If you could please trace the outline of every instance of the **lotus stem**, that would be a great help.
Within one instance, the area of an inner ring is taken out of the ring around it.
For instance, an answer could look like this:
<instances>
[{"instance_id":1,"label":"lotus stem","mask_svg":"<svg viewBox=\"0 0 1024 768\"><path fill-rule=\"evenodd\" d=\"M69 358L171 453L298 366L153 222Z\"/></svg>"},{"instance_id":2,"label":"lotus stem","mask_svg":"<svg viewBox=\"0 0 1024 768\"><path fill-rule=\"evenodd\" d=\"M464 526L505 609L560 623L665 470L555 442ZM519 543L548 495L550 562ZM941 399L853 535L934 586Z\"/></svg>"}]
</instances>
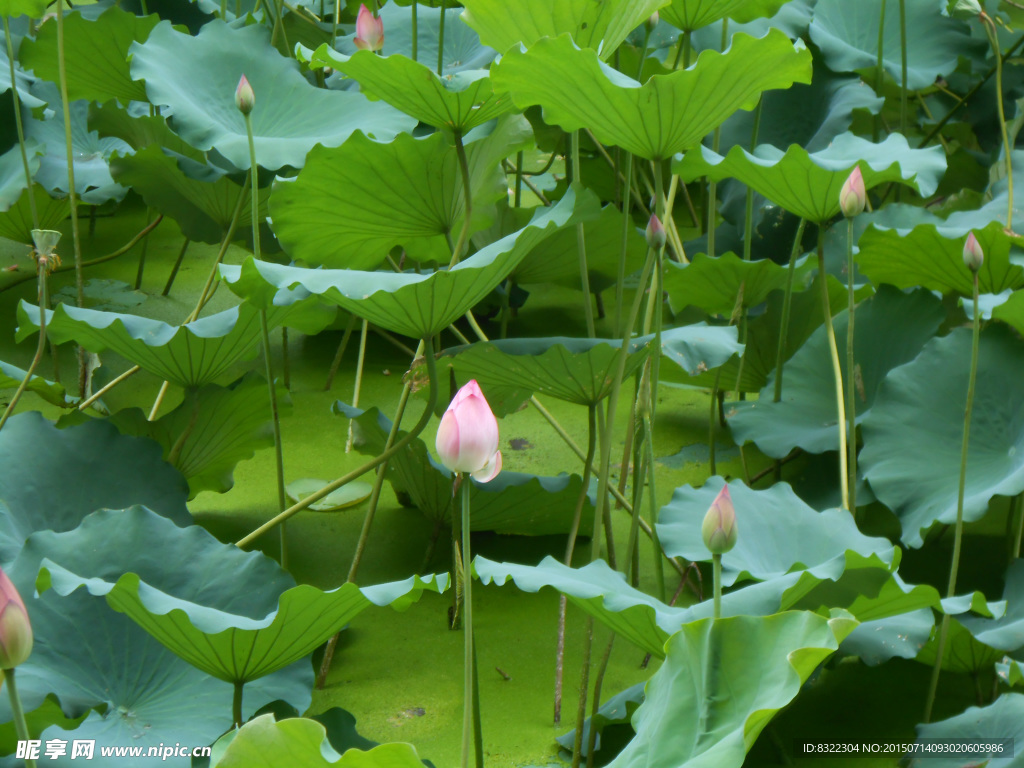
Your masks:
<instances>
[{"instance_id":1,"label":"lotus stem","mask_svg":"<svg viewBox=\"0 0 1024 768\"><path fill-rule=\"evenodd\" d=\"M582 757L582 743L586 714L586 706L589 689L589 677L593 637L594 619L589 613L587 617L580 686L579 691L575 735L571 762L572 768L579 768ZM598 538L595 528L595 540Z\"/></svg>"},{"instance_id":2,"label":"lotus stem","mask_svg":"<svg viewBox=\"0 0 1024 768\"><path fill-rule=\"evenodd\" d=\"M632 188L633 166L633 153L625 152L625 180L624 185L625 193L622 200L623 225L617 277L615 289L615 333L620 334L624 331L621 326L622 319L623 292L625 277L629 234L633 226L631 206L632 199L630 192Z\"/></svg>"},{"instance_id":3,"label":"lotus stem","mask_svg":"<svg viewBox=\"0 0 1024 768\"><path fill-rule=\"evenodd\" d=\"M651 540L654 558L653 560L656 589L655 596L661 601L665 601L665 586L664 575L661 561L663 552L656 526L658 513L656 493L656 477L654 461L653 440L653 429L650 421L650 417L645 415L643 419L645 436L645 448L647 456L648 483L649 487L648 492L650 523L652 533Z\"/></svg>"},{"instance_id":4,"label":"lotus stem","mask_svg":"<svg viewBox=\"0 0 1024 768\"><path fill-rule=\"evenodd\" d=\"M336 375L357 320L356 315L351 315L336 353L331 365L326 382L324 387L324 391L328 391L332 388L333 381Z\"/></svg>"},{"instance_id":5,"label":"lotus stem","mask_svg":"<svg viewBox=\"0 0 1024 768\"><path fill-rule=\"evenodd\" d=\"M161 295L168 296L184 258L186 252L190 244L190 239L186 237L183 243L169 276Z\"/></svg>"},{"instance_id":6,"label":"lotus stem","mask_svg":"<svg viewBox=\"0 0 1024 768\"><path fill-rule=\"evenodd\" d=\"M795 265L802 248L802 240L806 224L806 219L801 218L797 230L788 266L786 287L784 295L776 359L776 376L774 389L773 402L780 402L782 393L783 375L786 352L786 346L791 308L794 277L795 273Z\"/></svg>"},{"instance_id":7,"label":"lotus stem","mask_svg":"<svg viewBox=\"0 0 1024 768\"><path fill-rule=\"evenodd\" d=\"M290 390L290 370L289 347L289 338L287 326L282 326L282 376L285 389Z\"/></svg>"},{"instance_id":8,"label":"lotus stem","mask_svg":"<svg viewBox=\"0 0 1024 768\"><path fill-rule=\"evenodd\" d=\"M469 477L462 476L461 542L464 600L464 709L462 743L462 768L470 768L470 741L478 745L481 741L481 735L478 731L480 722L478 713L479 703L474 691L474 676L473 672L474 648L472 589L471 531L470 518L470 498L472 483ZM482 762L482 754L477 751L477 762Z\"/></svg>"},{"instance_id":9,"label":"lotus stem","mask_svg":"<svg viewBox=\"0 0 1024 768\"><path fill-rule=\"evenodd\" d=\"M3 14L2 19L6 46L16 128L30 208L33 229L39 229L39 222L36 204L32 190L33 180L25 147L25 139L21 111L20 97L18 93L13 45L9 25L9 17Z\"/></svg>"},{"instance_id":10,"label":"lotus stem","mask_svg":"<svg viewBox=\"0 0 1024 768\"><path fill-rule=\"evenodd\" d=\"M713 616L716 620L721 618L722 575L722 554L713 554Z\"/></svg>"},{"instance_id":11,"label":"lotus stem","mask_svg":"<svg viewBox=\"0 0 1024 768\"><path fill-rule=\"evenodd\" d=\"M212 290L218 274L218 268L232 241L252 179L251 174L247 176L237 199L235 208L227 230L221 242L216 259L212 266L206 282L195 307L185 321L186 323L194 321L199 315L212 294ZM254 218L258 215L255 209L251 214Z\"/></svg>"},{"instance_id":12,"label":"lotus stem","mask_svg":"<svg viewBox=\"0 0 1024 768\"><path fill-rule=\"evenodd\" d=\"M708 186L708 203L707 218L708 222L707 241L707 252L712 258L716 256L715 232L717 221L717 181L711 180ZM729 19L725 18L722 22L721 48L724 53L729 39L728 35ZM715 128L712 139L712 149L716 154L720 148L721 126Z\"/></svg>"},{"instance_id":13,"label":"lotus stem","mask_svg":"<svg viewBox=\"0 0 1024 768\"><path fill-rule=\"evenodd\" d=\"M18 740L25 741L31 739L15 678L15 668L3 669L3 676L7 688L12 711L12 715ZM37 762L31 758L25 758L26 768L36 768Z\"/></svg>"},{"instance_id":14,"label":"lotus stem","mask_svg":"<svg viewBox=\"0 0 1024 768\"><path fill-rule=\"evenodd\" d=\"M521 149L517 154L516 161L516 170L515 175L516 177L514 191L514 207L518 208L521 207L521 197L523 178L523 171L524 153Z\"/></svg>"},{"instance_id":15,"label":"lotus stem","mask_svg":"<svg viewBox=\"0 0 1024 768\"><path fill-rule=\"evenodd\" d=\"M846 433L846 412L843 389L843 381L829 299L824 250L824 227L819 224L817 249L819 262L818 278L820 286L823 315L833 368L838 416L837 418L839 439L840 478L843 508L852 511L850 504L849 479Z\"/></svg>"},{"instance_id":16,"label":"lotus stem","mask_svg":"<svg viewBox=\"0 0 1024 768\"><path fill-rule=\"evenodd\" d=\"M457 241L452 250L452 257L451 266L457 264L461 258L463 249L467 244L473 209L471 184L469 167L461 130L454 130L454 142L462 178L464 205L464 215L462 227Z\"/></svg>"},{"instance_id":17,"label":"lotus stem","mask_svg":"<svg viewBox=\"0 0 1024 768\"><path fill-rule=\"evenodd\" d=\"M233 703L232 708L233 720L236 728L241 728L243 724L242 704L244 683L241 679L234 682Z\"/></svg>"},{"instance_id":18,"label":"lotus stem","mask_svg":"<svg viewBox=\"0 0 1024 768\"><path fill-rule=\"evenodd\" d=\"M884 35L886 7L888 0L881 0L876 64L875 91L876 95L882 93L884 81L883 57ZM879 140L882 118L880 113L874 116L873 136L873 140L876 144Z\"/></svg>"},{"instance_id":19,"label":"lotus stem","mask_svg":"<svg viewBox=\"0 0 1024 768\"><path fill-rule=\"evenodd\" d=\"M445 29L445 19L446 15L445 10L446 4L445 0L441 0L440 5L440 13L439 30L437 64L437 75L440 77L443 73L443 60Z\"/></svg>"},{"instance_id":20,"label":"lotus stem","mask_svg":"<svg viewBox=\"0 0 1024 768\"><path fill-rule=\"evenodd\" d=\"M357 365L352 402L352 407L358 407L359 403L363 370L364 370L366 343L368 332L368 321L363 318L361 326L361 331L359 348L357 360ZM353 421L350 419L345 448L346 453L351 452L354 438L354 434Z\"/></svg>"},{"instance_id":21,"label":"lotus stem","mask_svg":"<svg viewBox=\"0 0 1024 768\"><path fill-rule=\"evenodd\" d=\"M900 28L901 63L900 123L900 131L905 137L907 133L908 109L908 60L906 14L906 0L899 0ZM897 191L898 200L902 186Z\"/></svg>"},{"instance_id":22,"label":"lotus stem","mask_svg":"<svg viewBox=\"0 0 1024 768\"><path fill-rule=\"evenodd\" d=\"M147 238L142 242L134 287L135 291L141 288L149 242ZM152 207L147 206L146 217L146 223L149 224L152 218L153 211Z\"/></svg>"},{"instance_id":23,"label":"lotus stem","mask_svg":"<svg viewBox=\"0 0 1024 768\"><path fill-rule=\"evenodd\" d=\"M418 61L418 2L414 0L411 4L411 57L413 61Z\"/></svg>"},{"instance_id":24,"label":"lotus stem","mask_svg":"<svg viewBox=\"0 0 1024 768\"><path fill-rule=\"evenodd\" d=\"M1012 221L1014 197L1014 184L1011 155L1013 147L1010 142L1004 109L1003 86L1003 62L996 29L993 20L983 11L980 17L996 58L997 107L1005 160L1005 169L1008 188L1008 197L1006 227L1012 230Z\"/></svg>"},{"instance_id":25,"label":"lotus stem","mask_svg":"<svg viewBox=\"0 0 1024 768\"><path fill-rule=\"evenodd\" d=\"M595 328L586 252L584 225L581 221L576 226L576 234L581 286L584 302L584 314L588 338L594 338L596 334ZM579 130L571 132L572 177L571 184L578 189L582 189L579 146Z\"/></svg>"},{"instance_id":26,"label":"lotus stem","mask_svg":"<svg viewBox=\"0 0 1024 768\"><path fill-rule=\"evenodd\" d=\"M847 265L848 299L847 360L846 404L847 414L846 416L849 478L848 482L850 511L856 518L857 448L856 425L856 373L854 347L855 314L854 273L855 267L853 251L854 229L853 217L847 220Z\"/></svg>"},{"instance_id":27,"label":"lotus stem","mask_svg":"<svg viewBox=\"0 0 1024 768\"><path fill-rule=\"evenodd\" d=\"M48 302L47 271L47 266L50 261L49 254L36 254L39 314L39 336L36 351L23 379L16 390L0 419L0 431L14 411L21 397L28 385L45 352L46 346L46 314Z\"/></svg>"},{"instance_id":28,"label":"lotus stem","mask_svg":"<svg viewBox=\"0 0 1024 768\"><path fill-rule=\"evenodd\" d=\"M963 513L965 496L970 429L974 401L980 342L981 313L979 311L979 283L977 270L973 270L973 314L971 359L962 438L957 503L957 515L954 533L954 546L946 595L947 599L955 595L963 535ZM944 612L939 635L937 654L925 707L924 722L930 722L944 655L950 620L949 614Z\"/></svg>"},{"instance_id":29,"label":"lotus stem","mask_svg":"<svg viewBox=\"0 0 1024 768\"><path fill-rule=\"evenodd\" d=\"M616 636L614 630L610 635L595 676L591 713L591 720L592 726L589 731L586 751L587 759L586 764L587 768L593 768L597 734L597 730L593 725L600 708L600 700L604 677L609 663Z\"/></svg>"},{"instance_id":30,"label":"lotus stem","mask_svg":"<svg viewBox=\"0 0 1024 768\"><path fill-rule=\"evenodd\" d=\"M161 386L155 399L152 407L148 416L148 421L152 422L156 420L156 417L165 396L169 388L169 381L164 381Z\"/></svg>"},{"instance_id":31,"label":"lotus stem","mask_svg":"<svg viewBox=\"0 0 1024 768\"><path fill-rule=\"evenodd\" d=\"M746 191L744 227L743 260L750 262L752 255L753 227L753 205L754 191L749 185ZM741 383L747 351L746 345L748 329L748 313L746 304L743 304L738 339L744 346L744 351L740 356L734 388L740 401L745 399L745 394L741 389ZM759 130L763 109L764 100L763 95L759 100L754 115L751 140L751 152L755 151L759 138Z\"/></svg>"},{"instance_id":32,"label":"lotus stem","mask_svg":"<svg viewBox=\"0 0 1024 768\"><path fill-rule=\"evenodd\" d=\"M79 403L78 410L83 410L91 405L106 393L120 383L141 370L140 366L134 365L99 389L89 397Z\"/></svg>"}]
</instances>

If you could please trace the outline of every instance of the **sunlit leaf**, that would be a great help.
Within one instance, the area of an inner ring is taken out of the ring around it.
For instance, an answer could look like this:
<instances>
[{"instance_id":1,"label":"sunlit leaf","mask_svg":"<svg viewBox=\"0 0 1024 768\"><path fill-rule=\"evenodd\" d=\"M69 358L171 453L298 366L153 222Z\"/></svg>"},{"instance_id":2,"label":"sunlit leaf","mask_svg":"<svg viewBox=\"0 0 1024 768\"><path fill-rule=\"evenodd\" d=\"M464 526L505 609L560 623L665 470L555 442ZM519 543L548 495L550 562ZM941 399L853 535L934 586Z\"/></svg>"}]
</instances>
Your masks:
<instances>
[{"instance_id":1,"label":"sunlit leaf","mask_svg":"<svg viewBox=\"0 0 1024 768\"><path fill-rule=\"evenodd\" d=\"M756 18L772 17L787 0L672 0L671 3L659 9L660 16L671 24L685 31L692 31L706 26L728 17L743 24Z\"/></svg>"}]
</instances>

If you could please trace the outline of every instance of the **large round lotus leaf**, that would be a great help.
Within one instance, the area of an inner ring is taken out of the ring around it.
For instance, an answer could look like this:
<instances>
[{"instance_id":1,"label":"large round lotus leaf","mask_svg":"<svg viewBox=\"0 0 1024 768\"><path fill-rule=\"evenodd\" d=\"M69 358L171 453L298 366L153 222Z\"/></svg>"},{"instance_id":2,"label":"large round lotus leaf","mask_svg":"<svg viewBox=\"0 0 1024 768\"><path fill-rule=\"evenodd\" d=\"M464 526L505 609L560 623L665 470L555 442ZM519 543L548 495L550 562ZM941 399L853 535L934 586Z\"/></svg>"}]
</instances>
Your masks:
<instances>
[{"instance_id":1,"label":"large round lotus leaf","mask_svg":"<svg viewBox=\"0 0 1024 768\"><path fill-rule=\"evenodd\" d=\"M234 94L241 75L245 74L255 92L255 106L251 115L258 165L275 171L283 166L301 167L313 145L340 146L357 128L384 141L413 128L414 121L386 104L370 102L360 93L322 90L308 83L299 71L299 64L276 53L269 45L270 31L261 25L233 29L217 19L205 25L196 37L175 31L167 21L154 28L145 44L132 45L131 77L145 80L150 102L171 108L170 124L183 139L201 150L215 149L239 169L249 169L250 161L245 120L235 105Z\"/></svg>"},{"instance_id":2,"label":"large round lotus leaf","mask_svg":"<svg viewBox=\"0 0 1024 768\"><path fill-rule=\"evenodd\" d=\"M187 485L179 473L162 461L160 447L151 441L121 435L112 425L98 420L59 430L35 411L14 415L0 432L0 499L7 507L0 507L0 565L7 566L17 554L26 538L34 531L51 530L59 532L74 529L85 516L97 509L125 507L142 503L180 525L188 525L192 520L186 507Z\"/></svg>"},{"instance_id":3,"label":"large round lotus leaf","mask_svg":"<svg viewBox=\"0 0 1024 768\"><path fill-rule=\"evenodd\" d=\"M24 706L32 711L50 694L56 695L65 714L75 718L97 708L76 730L74 739L96 739L99 744L128 744L145 747L166 743L208 744L231 725L232 686L189 666L127 619L84 591L65 597L49 591L33 598L37 576L43 558L95 561L98 568L116 568L114 562L161 559L161 546L140 546L140 541L163 541L118 537L120 520L148 515L174 531L202 531L197 528L182 529L142 507L127 511L106 510L86 517L79 529L64 533L45 531L33 534L7 573L25 598L36 639L31 657L18 668L18 685ZM246 688L242 714L249 716L265 704L282 697L303 709L309 706L313 672L308 664L296 666ZM68 738L66 732L54 726L44 738ZM0 704L0 720L11 719L6 698ZM242 571L273 580L272 574L258 568ZM142 768L147 760L123 760L125 765ZM179 758L166 764L186 768L190 762ZM244 602L253 598L237 589L235 599ZM177 577L197 567L195 561L183 567ZM253 594L263 589L260 581L250 583ZM263 559L287 580L271 561L256 555L252 560ZM108 533L121 547L115 550L108 542ZM75 766L66 755L58 765ZM223 585L207 584L207 588L224 590Z\"/></svg>"},{"instance_id":4,"label":"large round lotus leaf","mask_svg":"<svg viewBox=\"0 0 1024 768\"><path fill-rule=\"evenodd\" d=\"M7 211L17 202L23 193L28 188L20 146L15 146L0 156L0 211ZM29 166L29 173L34 175L39 168L41 149L34 142L30 143L26 142L25 148Z\"/></svg>"},{"instance_id":5,"label":"large round lotus leaf","mask_svg":"<svg viewBox=\"0 0 1024 768\"><path fill-rule=\"evenodd\" d=\"M421 768L423 764L412 745L404 743L383 744L365 752L357 749L350 749L339 755L328 739L325 727L315 720L304 718L293 718L277 721L269 714L258 717L247 723L236 733L230 735L230 742L211 768L279 768L286 765L292 768Z\"/></svg>"},{"instance_id":6,"label":"large round lotus leaf","mask_svg":"<svg viewBox=\"0 0 1024 768\"><path fill-rule=\"evenodd\" d=\"M125 614L174 653L208 674L227 682L247 682L277 671L305 657L367 607L389 605L401 611L417 600L424 589L442 591L447 577L412 577L408 580L361 589L351 582L327 593L306 584L291 588L292 579L270 559L220 542L198 525L182 529L146 510L138 509L96 514L76 531L83 543L78 553L43 559L37 588L67 595L84 586L93 595L104 596L112 609ZM131 557L123 554L139 541L160 541L159 549L135 547ZM246 590L237 590L239 582L249 585Z\"/></svg>"},{"instance_id":7,"label":"large round lotus leaf","mask_svg":"<svg viewBox=\"0 0 1024 768\"><path fill-rule=\"evenodd\" d=\"M903 543L915 547L923 545L922 532L936 522L953 524L956 514L963 423L971 353L971 331L963 327L928 343L915 360L889 373L878 392L874 407L862 426L864 442L859 465L877 497L901 518ZM1024 345L1004 326L992 326L982 332L967 465L964 520L980 520L994 495L1012 496L1024 491Z\"/></svg>"},{"instance_id":8,"label":"large round lotus leaf","mask_svg":"<svg viewBox=\"0 0 1024 768\"><path fill-rule=\"evenodd\" d=\"M68 94L70 99L103 102L116 98L123 103L147 100L144 84L132 80L127 59L129 47L136 42L144 42L160 20L156 14L140 17L114 6L109 8L95 20L86 19L81 13L67 13L64 20L64 53L66 64ZM59 83L57 24L42 24L35 40L27 38L20 48L19 57L23 66L34 71L37 77Z\"/></svg>"},{"instance_id":9,"label":"large round lotus leaf","mask_svg":"<svg viewBox=\"0 0 1024 768\"><path fill-rule=\"evenodd\" d=\"M465 212L464 189L456 149L440 131L422 140L403 134L388 144L376 143L357 131L339 148L316 147L310 154L310 162L295 180L277 185L270 200L274 231L290 255L312 265L325 265L336 268L371 269L378 266L392 247L427 238L443 239L444 235L458 236ZM518 116L504 120L484 135L466 146L473 200L471 231L489 225L496 200L507 197L507 182L499 164L501 159L532 141L532 132L525 118Z\"/></svg>"},{"instance_id":10,"label":"large round lotus leaf","mask_svg":"<svg viewBox=\"0 0 1024 768\"><path fill-rule=\"evenodd\" d=\"M734 438L738 443L753 442L767 455L781 459L797 447L809 452L818 453L839 449L833 366L824 327L820 327L784 367L782 400L774 402L775 373L770 376L756 401L744 401L731 404L726 413ZM946 318L940 301L927 291L920 290L908 295L888 286L883 286L876 295L857 306L855 320L854 361L860 376L855 375L856 401L856 423L861 424L870 414L880 386L892 369L914 359ZM849 313L845 309L834 318L835 337L841 341L840 363L845 391L849 374L845 349Z\"/></svg>"},{"instance_id":11,"label":"large round lotus leaf","mask_svg":"<svg viewBox=\"0 0 1024 768\"><path fill-rule=\"evenodd\" d=\"M917 90L933 86L936 77L949 75L956 69L959 57L984 51L981 41L971 39L968 24L942 15L947 0L906 0L908 89ZM818 0L810 30L811 40L819 47L829 68L838 72L860 71L876 68L878 56L879 25L882 5L888 0ZM902 83L902 65L900 31L900 15L897 7L887 7L882 47L883 67L895 82Z\"/></svg>"},{"instance_id":12,"label":"large round lotus leaf","mask_svg":"<svg viewBox=\"0 0 1024 768\"><path fill-rule=\"evenodd\" d=\"M811 612L787 612L765 617L741 616L719 620L707 619L686 625L666 643L666 660L646 684L644 701L632 720L637 735L609 766L613 768L676 768L683 765L713 765L723 768L739 768L744 762L747 750L770 720L792 700L817 666L831 655L858 622L840 610L829 619Z\"/></svg>"},{"instance_id":13,"label":"large round lotus leaf","mask_svg":"<svg viewBox=\"0 0 1024 768\"><path fill-rule=\"evenodd\" d=\"M591 0L565 0L553 3L547 0L467 0L463 14L464 21L479 33L481 41L503 53L523 45L529 48L546 36L553 38L569 34L578 46L595 50L602 60L607 60L635 27L642 23L663 4L666 0L606 0L596 3Z\"/></svg>"},{"instance_id":14,"label":"large round lotus leaf","mask_svg":"<svg viewBox=\"0 0 1024 768\"><path fill-rule=\"evenodd\" d=\"M530 474L504 471L487 484L471 480L471 530L492 531L507 535L548 535L568 533L572 526L575 508L582 490L582 478L578 475L539 476ZM388 462L387 478L397 493L402 494L429 519L437 523L451 524L453 501L453 477L451 472L435 460L422 440L417 438ZM375 408L364 412L337 401L331 410L353 419L357 448L367 455L378 456L383 450L393 423ZM591 535L595 500L592 493L587 492L579 534L586 536Z\"/></svg>"},{"instance_id":15,"label":"large round lotus leaf","mask_svg":"<svg viewBox=\"0 0 1024 768\"><path fill-rule=\"evenodd\" d=\"M696 30L726 18L745 23L757 18L772 17L787 0L673 0L670 4L659 9L660 16L671 24L685 31Z\"/></svg>"},{"instance_id":16,"label":"large round lotus leaf","mask_svg":"<svg viewBox=\"0 0 1024 768\"><path fill-rule=\"evenodd\" d=\"M240 268L221 267L221 272L233 291L243 297L262 301L261 297L285 287L300 285L306 290L346 309L383 328L414 338L423 338L439 332L471 308L501 282L532 248L556 230L580 219L595 217L598 213L597 201L589 192L578 201L570 190L554 207L540 209L526 227L486 246L451 269L438 270L428 274L360 271L347 269L306 269L247 259Z\"/></svg>"},{"instance_id":17,"label":"large round lotus leaf","mask_svg":"<svg viewBox=\"0 0 1024 768\"><path fill-rule=\"evenodd\" d=\"M494 94L487 70L465 70L449 75L437 76L436 69L402 55L380 56L371 51L359 51L350 57L338 53L324 43L310 58L311 69L330 67L359 82L361 90L372 98L381 99L420 121L436 127L465 132L514 109L509 96Z\"/></svg>"},{"instance_id":18,"label":"large round lotus leaf","mask_svg":"<svg viewBox=\"0 0 1024 768\"><path fill-rule=\"evenodd\" d=\"M673 164L673 170L687 181L706 175L713 179L736 178L788 211L813 222L825 222L839 213L839 193L853 168L860 166L867 189L887 181L907 184L924 196L934 192L946 167L945 153L940 146L919 150L910 148L905 138L899 134L890 134L882 143L876 144L846 132L837 138L826 148L812 154L794 144L785 152L773 146L762 144L752 153L737 145L723 157L705 147L689 152Z\"/></svg>"},{"instance_id":19,"label":"large round lotus leaf","mask_svg":"<svg viewBox=\"0 0 1024 768\"><path fill-rule=\"evenodd\" d=\"M61 303L47 314L46 329L49 338L58 344L73 340L95 354L108 349L165 380L184 386L201 386L214 380L234 364L253 355L261 339L260 310L248 303L178 326L139 316L81 308ZM300 315L324 315L318 301L298 301L293 306L275 307L268 312L268 326L290 325ZM38 331L39 309L24 302L19 307L18 340L22 339Z\"/></svg>"},{"instance_id":20,"label":"large round lotus leaf","mask_svg":"<svg viewBox=\"0 0 1024 768\"><path fill-rule=\"evenodd\" d=\"M1024 742L1024 695L1017 693L1002 693L994 702L984 707L970 707L962 713L946 720L916 726L918 742L924 747L917 757L911 756L907 762L908 768L965 768L972 764L986 765L990 768L1014 768L1020 764L1019 746L1014 750L1012 758L1004 745L1002 750L985 750L973 753L969 756L963 754L946 756L930 755L925 751L928 744L934 744L936 740L949 740L953 743L962 743L971 741L984 743L985 739L979 739L979 734L991 734L1000 739L1010 739L1016 746Z\"/></svg>"},{"instance_id":21,"label":"large round lotus leaf","mask_svg":"<svg viewBox=\"0 0 1024 768\"><path fill-rule=\"evenodd\" d=\"M570 131L588 127L602 143L618 146L646 159L661 160L695 146L738 109L753 109L763 91L791 86L794 82L811 82L810 51L796 48L785 34L775 29L761 39L738 34L725 54L705 50L692 68L650 78L643 85L603 64L593 50L577 48L569 36L540 40L526 52L511 49L491 71L496 91L509 91L516 105L523 109L538 104L544 108L544 120Z\"/></svg>"},{"instance_id":22,"label":"large round lotus leaf","mask_svg":"<svg viewBox=\"0 0 1024 768\"><path fill-rule=\"evenodd\" d=\"M710 314L718 314L730 318L742 289L742 307L761 305L772 291L785 289L788 267L769 260L746 261L730 252L718 257L711 257L703 253L697 253L687 265L667 262L664 280L664 288L668 295L669 307L677 314L690 306L695 306ZM804 259L795 266L794 282L797 287L804 285L813 268L812 260Z\"/></svg>"},{"instance_id":23,"label":"large round lotus leaf","mask_svg":"<svg viewBox=\"0 0 1024 768\"><path fill-rule=\"evenodd\" d=\"M745 346L737 341L737 328L733 326L710 326L703 322L692 325L682 326L665 331L662 335L662 356L672 362L691 377L719 367L735 356L741 355Z\"/></svg>"},{"instance_id":24,"label":"large round lotus leaf","mask_svg":"<svg viewBox=\"0 0 1024 768\"><path fill-rule=\"evenodd\" d=\"M870 226L859 239L858 268L875 283L889 283L901 288L921 286L944 293L955 292L965 296L972 296L973 282L970 272L963 262L964 237L959 230L947 231L933 224L918 225L908 232L895 229L883 229L875 225ZM1005 290L1024 287L1024 256L998 221L991 221L983 228L974 232L986 256L978 275L980 292L997 294Z\"/></svg>"},{"instance_id":25,"label":"large round lotus leaf","mask_svg":"<svg viewBox=\"0 0 1024 768\"><path fill-rule=\"evenodd\" d=\"M750 578L761 580L782 576L798 565L820 579L836 580L844 570L848 550L866 557L877 555L884 563L894 566L899 562L895 549L886 539L862 535L849 512L833 508L819 513L803 503L786 483L778 483L766 490L751 490L740 481L733 481L729 486L736 514L738 539L734 548L722 556L723 585ZM702 541L701 528L706 513L724 485L722 478L713 476L699 490L686 485L676 489L670 502L659 512L658 533L667 554L693 561L707 561L712 558Z\"/></svg>"}]
</instances>

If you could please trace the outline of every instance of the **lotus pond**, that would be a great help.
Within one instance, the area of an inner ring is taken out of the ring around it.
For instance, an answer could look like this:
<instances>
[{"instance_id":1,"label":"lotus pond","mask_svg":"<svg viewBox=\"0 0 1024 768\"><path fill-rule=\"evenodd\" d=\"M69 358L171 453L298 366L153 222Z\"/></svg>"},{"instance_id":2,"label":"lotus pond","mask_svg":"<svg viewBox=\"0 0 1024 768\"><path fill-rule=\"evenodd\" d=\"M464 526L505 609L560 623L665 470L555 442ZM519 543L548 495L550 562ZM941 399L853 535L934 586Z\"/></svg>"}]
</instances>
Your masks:
<instances>
[{"instance_id":1,"label":"lotus pond","mask_svg":"<svg viewBox=\"0 0 1024 768\"><path fill-rule=\"evenodd\" d=\"M1014 149L1024 120L1024 5L1004 0L403 0L364 5L350 0L103 0L93 3L0 0L5 42L0 78L0 666L0 766L79 765L87 743L99 765L252 768L475 766L1023 766L1024 762L1024 236L1024 153Z\"/></svg>"}]
</instances>

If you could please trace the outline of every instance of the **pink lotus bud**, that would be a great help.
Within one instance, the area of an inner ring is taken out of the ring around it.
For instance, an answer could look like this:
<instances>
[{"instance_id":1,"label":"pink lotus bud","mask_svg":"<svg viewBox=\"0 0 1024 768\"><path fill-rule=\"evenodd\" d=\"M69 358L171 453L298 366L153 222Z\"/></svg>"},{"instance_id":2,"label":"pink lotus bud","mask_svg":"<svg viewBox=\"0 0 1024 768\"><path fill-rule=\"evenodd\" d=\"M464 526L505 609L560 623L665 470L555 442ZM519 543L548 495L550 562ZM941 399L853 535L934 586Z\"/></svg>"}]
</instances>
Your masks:
<instances>
[{"instance_id":1,"label":"pink lotus bud","mask_svg":"<svg viewBox=\"0 0 1024 768\"><path fill-rule=\"evenodd\" d=\"M737 533L735 513L727 484L725 485L716 497L713 503L707 512L702 525L702 537L706 547L713 554L723 554L733 548L737 539Z\"/></svg>"},{"instance_id":2,"label":"pink lotus bud","mask_svg":"<svg viewBox=\"0 0 1024 768\"><path fill-rule=\"evenodd\" d=\"M858 165L853 170L843 185L840 194L840 207L844 216L850 219L865 211L866 201L866 191L862 173Z\"/></svg>"},{"instance_id":3,"label":"pink lotus bud","mask_svg":"<svg viewBox=\"0 0 1024 768\"><path fill-rule=\"evenodd\" d=\"M970 232L965 243L963 250L963 259L966 266L973 272L977 272L982 267L984 260L984 252L974 233Z\"/></svg>"},{"instance_id":4,"label":"pink lotus bud","mask_svg":"<svg viewBox=\"0 0 1024 768\"><path fill-rule=\"evenodd\" d=\"M244 115L248 115L253 111L255 99L254 92L245 75L243 74L240 79L236 89L235 98L236 105L239 111Z\"/></svg>"},{"instance_id":5,"label":"pink lotus bud","mask_svg":"<svg viewBox=\"0 0 1024 768\"><path fill-rule=\"evenodd\" d=\"M664 226L656 214L652 214L645 233L648 247L655 250L659 250L665 246L666 240L666 234Z\"/></svg>"},{"instance_id":6,"label":"pink lotus bud","mask_svg":"<svg viewBox=\"0 0 1024 768\"><path fill-rule=\"evenodd\" d=\"M489 482L500 472L502 460L498 446L499 438L497 421L486 400L476 380L471 380L459 390L443 416L436 437L436 448L443 464L454 473L470 473L479 482Z\"/></svg>"},{"instance_id":7,"label":"pink lotus bud","mask_svg":"<svg viewBox=\"0 0 1024 768\"><path fill-rule=\"evenodd\" d=\"M355 45L361 50L378 51L382 49L384 41L383 21L379 16L375 17L365 4L361 4L357 17L356 26L356 35L354 39Z\"/></svg>"},{"instance_id":8,"label":"pink lotus bud","mask_svg":"<svg viewBox=\"0 0 1024 768\"><path fill-rule=\"evenodd\" d=\"M27 611L18 591L5 573L0 569L0 669L12 669L23 663L31 653L33 642L33 635Z\"/></svg>"}]
</instances>

